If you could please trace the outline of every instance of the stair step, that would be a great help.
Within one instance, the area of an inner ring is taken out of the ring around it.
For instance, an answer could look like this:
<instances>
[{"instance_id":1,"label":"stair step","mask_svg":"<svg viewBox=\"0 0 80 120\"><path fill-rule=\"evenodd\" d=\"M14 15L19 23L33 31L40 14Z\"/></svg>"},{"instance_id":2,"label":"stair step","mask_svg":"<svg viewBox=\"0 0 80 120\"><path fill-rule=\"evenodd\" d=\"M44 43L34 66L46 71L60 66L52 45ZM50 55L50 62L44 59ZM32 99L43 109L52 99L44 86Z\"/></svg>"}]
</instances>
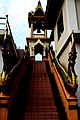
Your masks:
<instances>
[{"instance_id":1,"label":"stair step","mask_svg":"<svg viewBox=\"0 0 80 120\"><path fill-rule=\"evenodd\" d=\"M29 90L27 98L25 112L24 116L24 120L50 120L54 119L55 120L59 120L58 118L58 114L57 110L53 96L53 95L49 79L48 75L46 71L46 69L45 62L34 62L31 75L30 82Z\"/></svg>"},{"instance_id":2,"label":"stair step","mask_svg":"<svg viewBox=\"0 0 80 120\"><path fill-rule=\"evenodd\" d=\"M27 120L31 119L29 120L39 120L37 119L42 120L46 120L44 119L49 120L55 119L53 120L59 120L58 117L58 113L54 112L55 113L51 112L53 113L49 112L35 112L31 113L33 112L31 112L25 113L25 117L24 115L25 120L29 119Z\"/></svg>"},{"instance_id":3,"label":"stair step","mask_svg":"<svg viewBox=\"0 0 80 120\"><path fill-rule=\"evenodd\" d=\"M36 106L38 107L34 106L29 106L28 108L27 106L26 112L56 112L57 110L55 106Z\"/></svg>"}]
</instances>

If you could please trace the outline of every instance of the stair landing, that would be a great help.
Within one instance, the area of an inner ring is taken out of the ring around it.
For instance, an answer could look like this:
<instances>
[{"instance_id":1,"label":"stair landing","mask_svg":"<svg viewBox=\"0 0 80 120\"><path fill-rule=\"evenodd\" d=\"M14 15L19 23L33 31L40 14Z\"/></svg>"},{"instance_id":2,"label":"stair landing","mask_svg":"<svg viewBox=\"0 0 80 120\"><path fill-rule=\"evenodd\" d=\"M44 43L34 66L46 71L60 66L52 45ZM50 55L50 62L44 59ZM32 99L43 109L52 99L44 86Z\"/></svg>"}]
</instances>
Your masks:
<instances>
[{"instance_id":1,"label":"stair landing","mask_svg":"<svg viewBox=\"0 0 80 120\"><path fill-rule=\"evenodd\" d=\"M31 75L30 80L29 90L27 99L25 112L24 116L24 120L59 120L58 115L57 108L56 108L54 99L51 87L49 78L47 73L46 70L45 62L34 62L33 65L32 71Z\"/></svg>"}]
</instances>

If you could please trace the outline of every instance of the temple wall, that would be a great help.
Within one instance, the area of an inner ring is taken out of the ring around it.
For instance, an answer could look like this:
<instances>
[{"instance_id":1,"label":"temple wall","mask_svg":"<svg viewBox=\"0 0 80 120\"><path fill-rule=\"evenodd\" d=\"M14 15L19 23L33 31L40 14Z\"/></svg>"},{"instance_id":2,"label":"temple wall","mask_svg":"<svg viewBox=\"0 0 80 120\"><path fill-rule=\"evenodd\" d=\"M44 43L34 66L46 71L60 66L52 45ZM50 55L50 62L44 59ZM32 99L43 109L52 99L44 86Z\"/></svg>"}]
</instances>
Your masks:
<instances>
[{"instance_id":1,"label":"temple wall","mask_svg":"<svg viewBox=\"0 0 80 120\"><path fill-rule=\"evenodd\" d=\"M34 41L36 40L31 40L29 43L30 55L31 56L35 56L35 47L34 46L36 42ZM42 42L44 47L43 48L43 56L45 56L45 52L46 48L49 48L49 41L47 42L43 42L45 41Z\"/></svg>"},{"instance_id":2,"label":"temple wall","mask_svg":"<svg viewBox=\"0 0 80 120\"><path fill-rule=\"evenodd\" d=\"M69 48L69 44L64 51L59 59L61 63L66 70L67 72L68 70L68 56Z\"/></svg>"},{"instance_id":3,"label":"temple wall","mask_svg":"<svg viewBox=\"0 0 80 120\"><path fill-rule=\"evenodd\" d=\"M78 77L78 88L76 93L78 100L78 105L80 108L80 42L78 40L76 43L76 50L78 54L77 53L77 57L75 67L76 73Z\"/></svg>"},{"instance_id":4,"label":"temple wall","mask_svg":"<svg viewBox=\"0 0 80 120\"><path fill-rule=\"evenodd\" d=\"M76 3L75 0L65 0L62 7L63 19L64 30L59 40L58 39L58 33L57 26L58 28L57 23L57 21L54 29L54 37L55 43L56 55L57 57L61 49L64 45L68 39L70 34L72 33L72 30L77 31L80 29L80 0L76 0ZM79 42L80 40L74 42L76 42L76 48L78 55L77 59L76 60L76 66L75 64L76 73L78 76L78 89L76 94L78 98L78 104L80 107L80 68L79 70L80 66L80 42ZM59 59L62 64L66 69L67 71L68 67L68 55L71 49L71 44L69 41L69 44L65 48L63 52L59 58Z\"/></svg>"},{"instance_id":5,"label":"temple wall","mask_svg":"<svg viewBox=\"0 0 80 120\"><path fill-rule=\"evenodd\" d=\"M57 27L58 18L54 29L54 36L55 44L56 56L60 50L60 49L64 44L67 39L72 31L73 30L78 30L77 22L77 18L75 8L76 10L74 1L70 0L65 0L61 9L62 10L63 18L63 22L64 30L60 38L58 40L58 30L57 29L58 25Z\"/></svg>"},{"instance_id":6,"label":"temple wall","mask_svg":"<svg viewBox=\"0 0 80 120\"><path fill-rule=\"evenodd\" d=\"M68 20L67 20L68 18L67 17L66 1L63 3L63 6L62 6L62 14L63 14L63 25L64 25L64 30L59 40L58 39L57 21L54 29L55 50L56 50L56 55L58 54L59 51L60 51L60 48L63 46L64 43L64 44L68 35ZM58 21L58 20L57 20Z\"/></svg>"},{"instance_id":7,"label":"temple wall","mask_svg":"<svg viewBox=\"0 0 80 120\"><path fill-rule=\"evenodd\" d=\"M80 31L80 0L76 0L75 3L76 1L76 8L77 18L78 24L78 28Z\"/></svg>"}]
</instances>

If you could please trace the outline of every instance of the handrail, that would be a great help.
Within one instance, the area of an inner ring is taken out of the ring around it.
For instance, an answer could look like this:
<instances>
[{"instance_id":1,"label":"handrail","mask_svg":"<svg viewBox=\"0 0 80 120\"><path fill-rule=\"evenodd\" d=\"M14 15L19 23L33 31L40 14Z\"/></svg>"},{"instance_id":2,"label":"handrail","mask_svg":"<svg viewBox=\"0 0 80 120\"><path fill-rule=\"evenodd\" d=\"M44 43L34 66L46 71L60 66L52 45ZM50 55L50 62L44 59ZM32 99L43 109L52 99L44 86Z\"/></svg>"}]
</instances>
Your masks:
<instances>
[{"instance_id":1,"label":"handrail","mask_svg":"<svg viewBox=\"0 0 80 120\"><path fill-rule=\"evenodd\" d=\"M61 75L54 62L53 63L53 59L51 62L50 54L48 54L48 58L51 70L52 75L53 74L58 88L61 99L65 109L65 111L67 115L67 119L70 120L78 120L77 109L78 102L77 104L77 102L78 100L75 94L68 93L66 88L64 84L64 80ZM73 91L70 92L73 92L74 90L74 89L73 87Z\"/></svg>"},{"instance_id":2,"label":"handrail","mask_svg":"<svg viewBox=\"0 0 80 120\"><path fill-rule=\"evenodd\" d=\"M23 59L23 57L22 55L18 63L14 66L13 67L10 72L6 75L5 80L5 81L10 78L8 77L13 74L11 73L13 73L16 68L17 70L17 68L21 63Z\"/></svg>"},{"instance_id":3,"label":"handrail","mask_svg":"<svg viewBox=\"0 0 80 120\"><path fill-rule=\"evenodd\" d=\"M70 77L66 71L61 64L57 58L54 58L53 62L54 62L58 71L63 79L62 79L65 87L68 93L71 93L69 94L74 95L77 89L77 85L78 87L77 83L75 86L73 83Z\"/></svg>"},{"instance_id":4,"label":"handrail","mask_svg":"<svg viewBox=\"0 0 80 120\"><path fill-rule=\"evenodd\" d=\"M75 86L72 81L72 80L64 68L61 64L59 60L55 57L54 51L51 51L51 49L49 55L48 53L48 58L51 70L52 75L53 74L58 88L60 96L64 106L66 114L67 114L67 119L70 120L78 120L77 109L78 102L77 104L77 102L78 100L75 94L75 93L77 89L77 83Z\"/></svg>"},{"instance_id":5,"label":"handrail","mask_svg":"<svg viewBox=\"0 0 80 120\"><path fill-rule=\"evenodd\" d=\"M77 52L76 54L76 51L75 46L73 32L71 36L72 38L72 43L71 52L70 50L68 61L69 61L68 66L68 74L67 72L64 68L60 62L56 56L55 58L55 54L53 50L52 49L51 47L50 51L50 55L52 63L55 62L53 63L57 66L56 67L60 74L63 79L64 84L66 89L68 93L74 96L78 86L78 83L77 76L74 69L75 61Z\"/></svg>"},{"instance_id":6,"label":"handrail","mask_svg":"<svg viewBox=\"0 0 80 120\"><path fill-rule=\"evenodd\" d=\"M0 92L6 92L5 89L7 86L7 85L12 77L15 77L13 75L14 73L18 68L25 60L25 56L25 54L23 54L17 64L13 66L13 67L10 71L10 72L6 74L4 80L2 82L1 89L2 91ZM27 56L28 56L28 57L26 57L28 59L29 59L29 57L27 54L26 55Z\"/></svg>"},{"instance_id":7,"label":"handrail","mask_svg":"<svg viewBox=\"0 0 80 120\"><path fill-rule=\"evenodd\" d=\"M18 94L19 88L20 90L20 86L22 83L22 79L26 71L27 69L28 71L28 62L27 62L26 63L26 59L27 58L27 61L29 60L29 57L27 57L26 58L24 56L23 54L17 64L13 67L11 71L10 71L12 75L7 77L10 77L8 82L8 78L7 81L4 81L8 83L8 85L6 85L2 86L2 90L4 91L1 91L0 96L0 116L1 120L8 120L9 114L14 105L13 103L14 103L16 98ZM17 68L18 66L18 70ZM17 71L17 75L16 73Z\"/></svg>"},{"instance_id":8,"label":"handrail","mask_svg":"<svg viewBox=\"0 0 80 120\"><path fill-rule=\"evenodd\" d=\"M10 77L15 70L16 69L17 69L22 62L24 58L24 55L22 55L20 59L16 65L14 66L13 67L10 72L6 75L5 80L5 82L8 78L9 80L9 75Z\"/></svg>"},{"instance_id":9,"label":"handrail","mask_svg":"<svg viewBox=\"0 0 80 120\"><path fill-rule=\"evenodd\" d=\"M6 21L9 29L10 35L12 39L11 41L12 41L13 46L16 56L17 56L16 50L13 37L12 32L10 26L8 19L8 15L6 15Z\"/></svg>"}]
</instances>

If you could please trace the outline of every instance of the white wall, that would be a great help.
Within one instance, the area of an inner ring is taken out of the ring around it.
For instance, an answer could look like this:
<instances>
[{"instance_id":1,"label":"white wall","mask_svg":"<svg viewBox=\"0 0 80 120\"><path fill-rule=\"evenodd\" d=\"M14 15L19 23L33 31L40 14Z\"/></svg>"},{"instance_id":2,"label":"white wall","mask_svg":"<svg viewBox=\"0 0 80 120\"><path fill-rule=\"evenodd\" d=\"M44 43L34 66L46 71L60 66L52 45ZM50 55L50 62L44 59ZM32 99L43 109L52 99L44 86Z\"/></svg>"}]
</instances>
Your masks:
<instances>
[{"instance_id":1,"label":"white wall","mask_svg":"<svg viewBox=\"0 0 80 120\"><path fill-rule=\"evenodd\" d=\"M69 34L72 30L78 30L78 26L77 19L76 9L75 0L66 0L66 4L67 8L66 6L67 10L67 16L68 20L67 18L68 22L68 30Z\"/></svg>"},{"instance_id":2,"label":"white wall","mask_svg":"<svg viewBox=\"0 0 80 120\"><path fill-rule=\"evenodd\" d=\"M77 57L75 67L76 73L78 76L78 88L76 94L78 98L78 104L80 107L80 42L76 42L76 50L78 54L77 53Z\"/></svg>"},{"instance_id":3,"label":"white wall","mask_svg":"<svg viewBox=\"0 0 80 120\"><path fill-rule=\"evenodd\" d=\"M68 58L70 49L70 45L69 44L63 52L60 58L59 59L61 63L66 70L67 72L68 70Z\"/></svg>"},{"instance_id":4,"label":"white wall","mask_svg":"<svg viewBox=\"0 0 80 120\"><path fill-rule=\"evenodd\" d=\"M67 9L66 2L65 0L62 7L63 21L64 26L64 30L62 34L62 35L58 41L58 36L57 25L57 21L54 29L54 36L55 44L56 56L57 54L65 41L68 35L68 22L67 18L68 20L67 15Z\"/></svg>"},{"instance_id":5,"label":"white wall","mask_svg":"<svg viewBox=\"0 0 80 120\"><path fill-rule=\"evenodd\" d=\"M67 40L69 35L72 31L73 30L74 30L78 31L80 28L80 0L76 0L76 3L75 0L64 0L64 2L62 8L63 17L64 27L64 31L62 35L58 41L58 37L57 24L57 21L54 29L54 35L55 45L56 57L58 53L64 44L66 40ZM75 70L76 68L76 73L78 76L78 89L76 93L78 100L78 104L80 107L80 38L77 43L77 40L76 43L76 47L78 55L76 61ZM67 70L68 66L68 55L71 49L71 44L69 44L63 52L61 56L60 57L60 61L62 64Z\"/></svg>"},{"instance_id":6,"label":"white wall","mask_svg":"<svg viewBox=\"0 0 80 120\"><path fill-rule=\"evenodd\" d=\"M80 31L80 0L76 0L75 3L76 1L76 6L77 16L78 24L78 28Z\"/></svg>"},{"instance_id":7,"label":"white wall","mask_svg":"<svg viewBox=\"0 0 80 120\"><path fill-rule=\"evenodd\" d=\"M54 29L54 36L55 44L56 56L62 46L69 35L72 31L73 30L78 30L78 26L76 13L76 9L75 2L74 1L76 0L65 0L61 9L62 9L63 17L64 30L59 40L58 39L57 23L57 21ZM58 19L57 20L58 22Z\"/></svg>"}]
</instances>

